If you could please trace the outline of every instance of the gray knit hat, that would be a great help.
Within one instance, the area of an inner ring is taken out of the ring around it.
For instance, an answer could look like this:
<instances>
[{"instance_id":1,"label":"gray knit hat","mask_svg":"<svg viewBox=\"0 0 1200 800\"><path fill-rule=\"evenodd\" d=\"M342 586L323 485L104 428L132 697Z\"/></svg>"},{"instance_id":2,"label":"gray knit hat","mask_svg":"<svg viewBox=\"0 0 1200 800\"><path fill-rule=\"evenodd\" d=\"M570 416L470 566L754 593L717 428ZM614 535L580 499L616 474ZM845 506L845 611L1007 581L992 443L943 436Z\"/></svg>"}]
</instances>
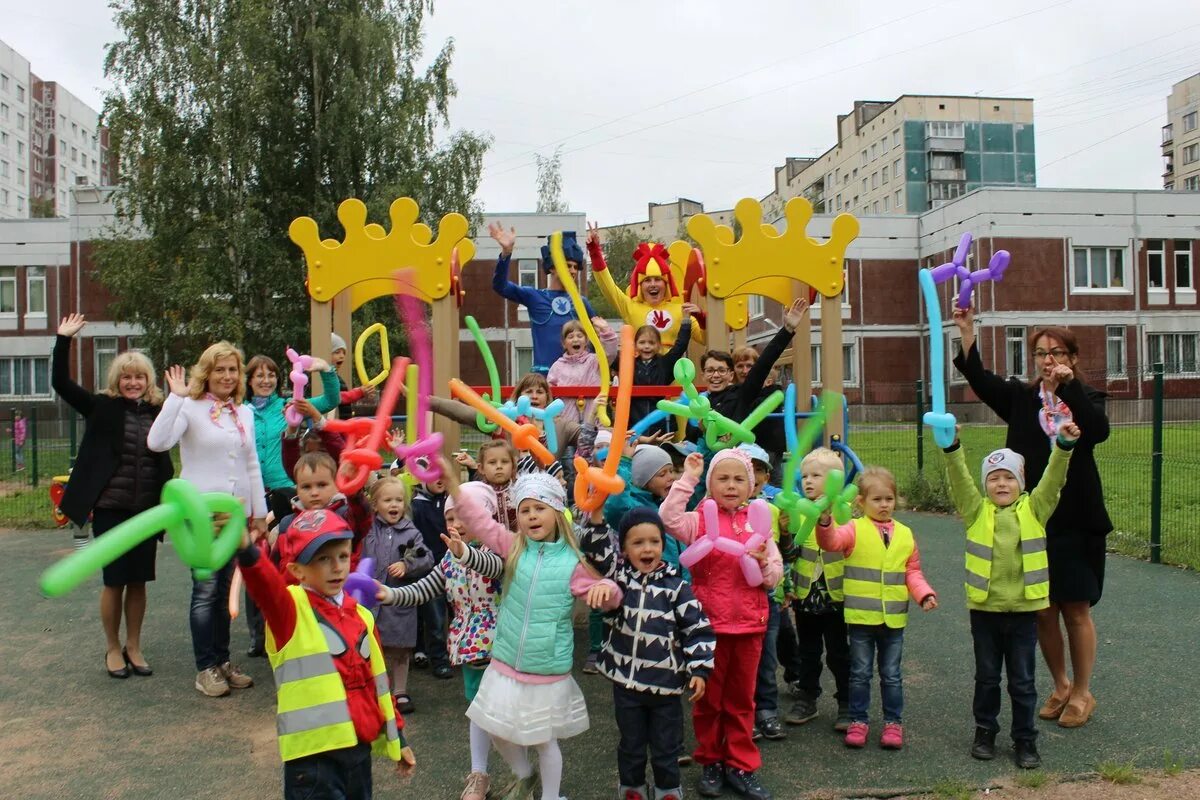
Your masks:
<instances>
[{"instance_id":1,"label":"gray knit hat","mask_svg":"<svg viewBox=\"0 0 1200 800\"><path fill-rule=\"evenodd\" d=\"M347 346L345 340L339 335L335 333L331 333L331 352L339 350L347 350Z\"/></svg>"},{"instance_id":2,"label":"gray knit hat","mask_svg":"<svg viewBox=\"0 0 1200 800\"><path fill-rule=\"evenodd\" d=\"M1006 470L1014 475L1018 483L1019 491L1024 492L1026 487L1025 472L1025 460L1023 456L1008 448L1002 448L991 452L982 462L982 479L985 484L988 476L994 471Z\"/></svg>"},{"instance_id":3,"label":"gray knit hat","mask_svg":"<svg viewBox=\"0 0 1200 800\"><path fill-rule=\"evenodd\" d=\"M671 457L666 451L655 445L644 444L637 447L632 459L631 474L633 484L638 488L644 488L649 481L663 468L673 464Z\"/></svg>"}]
</instances>

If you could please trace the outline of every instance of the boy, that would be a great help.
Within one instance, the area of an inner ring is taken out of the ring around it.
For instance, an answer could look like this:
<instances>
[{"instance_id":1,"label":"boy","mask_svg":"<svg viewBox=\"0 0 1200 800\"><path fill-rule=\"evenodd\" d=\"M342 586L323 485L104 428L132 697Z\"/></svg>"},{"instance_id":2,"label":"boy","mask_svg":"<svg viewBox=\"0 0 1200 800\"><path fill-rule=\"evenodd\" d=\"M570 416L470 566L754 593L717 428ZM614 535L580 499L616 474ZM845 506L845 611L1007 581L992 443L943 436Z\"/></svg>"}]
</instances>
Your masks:
<instances>
[{"instance_id":1,"label":"boy","mask_svg":"<svg viewBox=\"0 0 1200 800\"><path fill-rule=\"evenodd\" d=\"M416 759L402 736L403 719L397 715L372 614L342 590L349 571L353 533L339 515L323 509L301 512L293 521L290 534L294 548L284 567L299 585L289 586L245 535L237 557L247 590L266 618L267 650L277 685L279 746L284 765L284 795L289 797L313 794L367 800L372 796L371 753L393 758L401 775L411 775Z\"/></svg>"},{"instance_id":2,"label":"boy","mask_svg":"<svg viewBox=\"0 0 1200 800\"><path fill-rule=\"evenodd\" d=\"M662 549L666 534L657 510L640 506L629 511L621 521L618 534L623 560L614 579L625 593L620 607L606 615L607 635L597 670L613 681L613 702L620 738L618 749L619 796L625 800L646 800L650 797L646 785L647 747L653 770L656 800L679 800L682 796L680 773L677 757L683 746L683 716L680 698L686 687L693 703L704 695L707 678L714 665L716 637L704 612L688 584L676 569L662 560Z\"/></svg>"},{"instance_id":3,"label":"boy","mask_svg":"<svg viewBox=\"0 0 1200 800\"><path fill-rule=\"evenodd\" d=\"M362 541L371 526L374 513L361 492L349 498L337 490L336 483L337 464L329 454L324 452L309 452L299 457L294 472L297 496L293 502L301 510L323 509L332 511L344 519L354 534L352 553L353 566L357 566ZM287 577L286 566L295 547L288 534L297 514L293 513L280 520L273 546L274 558Z\"/></svg>"},{"instance_id":4,"label":"boy","mask_svg":"<svg viewBox=\"0 0 1200 800\"><path fill-rule=\"evenodd\" d=\"M440 593L418 607L420 626L415 663L432 663L434 677L445 680L453 677L446 642L446 628L448 612L445 594ZM440 479L432 483L418 483L412 499L412 519L434 559L434 564L439 563L448 549L441 536L448 533L445 517L447 495L444 480ZM428 459L421 457L416 460L422 468L428 468Z\"/></svg>"},{"instance_id":5,"label":"boy","mask_svg":"<svg viewBox=\"0 0 1200 800\"><path fill-rule=\"evenodd\" d=\"M788 725L803 725L818 716L817 700L821 694L822 651L825 657L825 664L833 675L838 711L833 730L844 733L849 727L849 670L850 660L848 634L844 619L842 580L844 559L841 553L822 551L817 545L815 530L803 544L790 574L792 584L791 593L798 653L797 700L784 718ZM839 455L829 448L819 447L807 454L801 462L802 489L807 499L814 500L822 494L827 473L832 469L843 470L843 464Z\"/></svg>"},{"instance_id":6,"label":"boy","mask_svg":"<svg viewBox=\"0 0 1200 800\"><path fill-rule=\"evenodd\" d=\"M973 707L976 727L971 756L980 760L993 760L1001 699L1000 682L1002 665L1008 672L1008 689L1013 705L1011 733L1017 766L1030 770L1042 766L1037 748L1035 671L1037 642L1036 612L1050 606L1045 524L1054 511L1066 479L1071 453L1081 431L1072 421L1060 424L1047 468L1032 493L1025 493L1024 457L1008 448L993 451L982 463L982 477L987 497L982 497L966 467L965 454L957 438L945 451L951 496L966 527L966 589L975 657L975 683Z\"/></svg>"}]
</instances>

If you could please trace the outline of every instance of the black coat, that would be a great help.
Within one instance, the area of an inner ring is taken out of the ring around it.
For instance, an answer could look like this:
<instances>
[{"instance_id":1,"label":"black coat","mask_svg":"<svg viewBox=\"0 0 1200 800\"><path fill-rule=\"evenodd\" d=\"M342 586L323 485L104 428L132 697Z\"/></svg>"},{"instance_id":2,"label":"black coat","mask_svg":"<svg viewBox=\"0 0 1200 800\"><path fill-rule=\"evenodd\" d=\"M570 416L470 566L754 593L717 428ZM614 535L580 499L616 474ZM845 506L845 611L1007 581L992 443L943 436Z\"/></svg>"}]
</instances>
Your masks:
<instances>
[{"instance_id":1,"label":"black coat","mask_svg":"<svg viewBox=\"0 0 1200 800\"><path fill-rule=\"evenodd\" d=\"M737 422L741 422L758 406L759 402L776 389L764 386L779 358L793 340L794 332L781 327L764 348L743 382L731 386L718 393L710 392L708 397L713 409ZM778 456L786 449L782 421L767 419L756 428L756 443L769 453Z\"/></svg>"},{"instance_id":2,"label":"black coat","mask_svg":"<svg viewBox=\"0 0 1200 800\"><path fill-rule=\"evenodd\" d=\"M1096 535L1106 535L1113 527L1104 503L1102 486L1094 455L1094 447L1109 438L1110 429L1105 410L1105 393L1084 384L1077 379L1059 386L1056 394L1070 409L1074 421L1081 430L1081 438L1075 446L1058 506L1047 525L1047 533L1078 531ZM1051 450L1049 438L1040 425L1038 414L1042 406L1038 385L1030 385L1014 378L1004 379L984 368L977 347L973 346L966 356L960 350L953 363L980 399L1007 423L1006 446L1025 457L1026 486L1037 485L1046 467Z\"/></svg>"},{"instance_id":3,"label":"black coat","mask_svg":"<svg viewBox=\"0 0 1200 800\"><path fill-rule=\"evenodd\" d=\"M85 428L76 461L59 508L78 526L84 525L100 495L118 468L125 439L125 412L136 404L121 397L113 397L103 394L92 394L71 380L69 365L71 337L59 335L56 339L52 363L52 387L63 400L85 418ZM146 449L143 457L153 459L157 468L157 481L152 494L159 496L162 486L173 477L174 469L168 452L156 453Z\"/></svg>"}]
</instances>

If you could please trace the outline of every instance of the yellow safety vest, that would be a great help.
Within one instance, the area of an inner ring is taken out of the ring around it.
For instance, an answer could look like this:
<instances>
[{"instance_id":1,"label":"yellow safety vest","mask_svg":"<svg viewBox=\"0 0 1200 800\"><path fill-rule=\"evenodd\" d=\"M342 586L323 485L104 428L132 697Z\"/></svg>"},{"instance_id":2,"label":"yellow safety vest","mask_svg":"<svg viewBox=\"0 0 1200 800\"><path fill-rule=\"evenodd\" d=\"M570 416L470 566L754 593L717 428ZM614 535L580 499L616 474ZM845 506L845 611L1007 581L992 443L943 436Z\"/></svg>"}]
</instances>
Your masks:
<instances>
[{"instance_id":1,"label":"yellow safety vest","mask_svg":"<svg viewBox=\"0 0 1200 800\"><path fill-rule=\"evenodd\" d=\"M1033 513L1028 495L1022 495L1015 504L1020 533L1020 545L1025 599L1040 599L1048 597L1050 588L1046 544L1046 532ZM985 602L989 594L992 565L996 507L994 503L986 502L984 508L966 532L965 586L968 599L976 604Z\"/></svg>"},{"instance_id":2,"label":"yellow safety vest","mask_svg":"<svg viewBox=\"0 0 1200 800\"><path fill-rule=\"evenodd\" d=\"M286 762L314 754L352 747L359 742L350 714L345 687L334 663L327 640L303 587L292 585L287 588L296 608L296 625L292 637L280 651L268 625L266 633L266 646L277 690L277 730L282 760ZM361 605L355 605L359 615L366 625L370 664L380 709L385 719L385 728L372 745L373 752L400 761L401 743L384 660L375 636L373 615Z\"/></svg>"},{"instance_id":3,"label":"yellow safety vest","mask_svg":"<svg viewBox=\"0 0 1200 800\"><path fill-rule=\"evenodd\" d=\"M800 548L800 554L793 567L794 593L799 600L806 598L810 590L818 561L822 563L822 570L831 599L835 602L843 602L843 579L844 557L840 552L824 551L815 546L815 530Z\"/></svg>"},{"instance_id":4,"label":"yellow safety vest","mask_svg":"<svg viewBox=\"0 0 1200 800\"><path fill-rule=\"evenodd\" d=\"M890 628L904 628L907 620L908 592L906 581L906 564L914 549L914 540L911 529L897 521L893 521L893 532L890 545L885 548L881 537L873 522L865 517L855 521L856 533L855 547L844 563L843 580L845 619L848 624L885 625Z\"/></svg>"}]
</instances>

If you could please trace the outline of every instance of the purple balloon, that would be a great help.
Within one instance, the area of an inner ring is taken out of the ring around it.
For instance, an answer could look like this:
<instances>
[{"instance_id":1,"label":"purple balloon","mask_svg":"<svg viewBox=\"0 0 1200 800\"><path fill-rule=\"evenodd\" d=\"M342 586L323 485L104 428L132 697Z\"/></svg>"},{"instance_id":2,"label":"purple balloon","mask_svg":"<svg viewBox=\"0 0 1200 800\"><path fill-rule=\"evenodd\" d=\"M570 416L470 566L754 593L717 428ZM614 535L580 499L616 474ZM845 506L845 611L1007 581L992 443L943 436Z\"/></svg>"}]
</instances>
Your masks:
<instances>
[{"instance_id":1,"label":"purple balloon","mask_svg":"<svg viewBox=\"0 0 1200 800\"><path fill-rule=\"evenodd\" d=\"M374 571L374 562L372 558L368 557L361 560L356 570L350 573L345 582L344 589L349 594L361 605L368 608L375 608L380 604L376 596L377 584L373 577Z\"/></svg>"}]
</instances>

